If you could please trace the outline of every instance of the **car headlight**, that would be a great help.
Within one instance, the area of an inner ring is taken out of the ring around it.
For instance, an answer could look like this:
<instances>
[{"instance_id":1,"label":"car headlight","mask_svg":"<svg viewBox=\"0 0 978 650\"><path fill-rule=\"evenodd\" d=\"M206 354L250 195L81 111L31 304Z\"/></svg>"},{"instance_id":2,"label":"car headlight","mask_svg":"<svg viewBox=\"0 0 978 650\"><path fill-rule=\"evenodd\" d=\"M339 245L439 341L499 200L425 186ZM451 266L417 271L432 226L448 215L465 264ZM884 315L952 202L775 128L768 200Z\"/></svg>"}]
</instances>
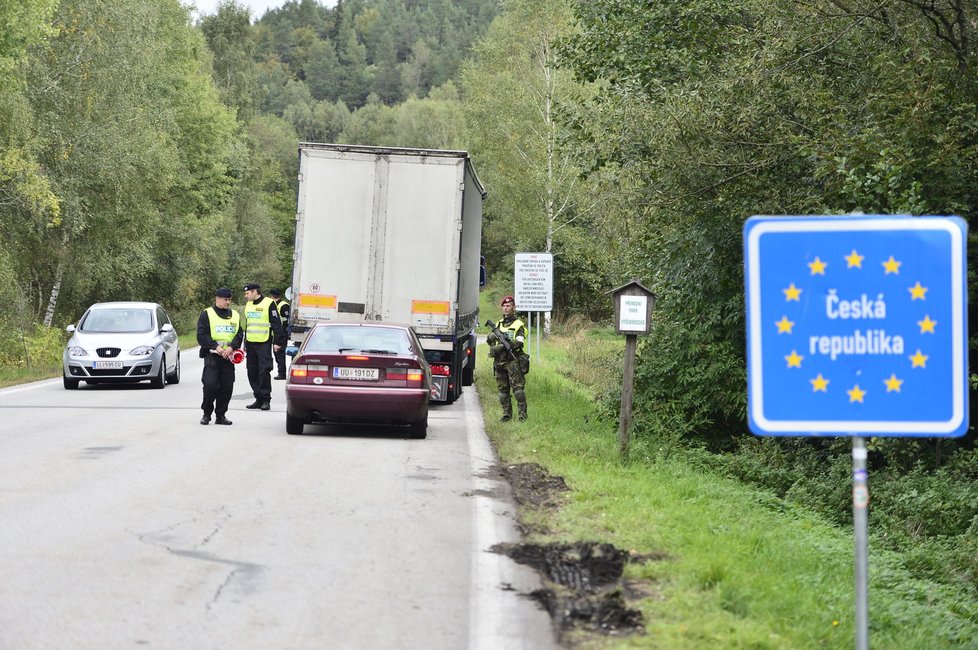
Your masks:
<instances>
[{"instance_id":1,"label":"car headlight","mask_svg":"<svg viewBox=\"0 0 978 650\"><path fill-rule=\"evenodd\" d=\"M146 356L152 354L156 346L138 346L130 351L130 356Z\"/></svg>"},{"instance_id":2,"label":"car headlight","mask_svg":"<svg viewBox=\"0 0 978 650\"><path fill-rule=\"evenodd\" d=\"M67 352L69 357L76 357L87 356L87 352L83 348L76 346L72 346L67 348Z\"/></svg>"}]
</instances>

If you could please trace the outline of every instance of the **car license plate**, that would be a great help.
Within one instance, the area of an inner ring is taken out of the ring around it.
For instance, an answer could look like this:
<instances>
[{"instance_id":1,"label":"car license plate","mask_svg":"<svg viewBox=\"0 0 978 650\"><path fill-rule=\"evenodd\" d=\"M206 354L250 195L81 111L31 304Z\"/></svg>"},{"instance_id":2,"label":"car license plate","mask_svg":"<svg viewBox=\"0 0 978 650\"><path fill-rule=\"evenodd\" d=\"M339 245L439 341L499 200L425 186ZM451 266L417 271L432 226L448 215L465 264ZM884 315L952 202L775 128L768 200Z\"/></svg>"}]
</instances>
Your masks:
<instances>
[{"instance_id":1,"label":"car license plate","mask_svg":"<svg viewBox=\"0 0 978 650\"><path fill-rule=\"evenodd\" d=\"M361 368L339 367L333 367L333 379L361 380L372 380L374 381L379 379L379 370L375 368Z\"/></svg>"},{"instance_id":2,"label":"car license plate","mask_svg":"<svg viewBox=\"0 0 978 650\"><path fill-rule=\"evenodd\" d=\"M92 363L94 369L123 369L123 361L96 361Z\"/></svg>"}]
</instances>

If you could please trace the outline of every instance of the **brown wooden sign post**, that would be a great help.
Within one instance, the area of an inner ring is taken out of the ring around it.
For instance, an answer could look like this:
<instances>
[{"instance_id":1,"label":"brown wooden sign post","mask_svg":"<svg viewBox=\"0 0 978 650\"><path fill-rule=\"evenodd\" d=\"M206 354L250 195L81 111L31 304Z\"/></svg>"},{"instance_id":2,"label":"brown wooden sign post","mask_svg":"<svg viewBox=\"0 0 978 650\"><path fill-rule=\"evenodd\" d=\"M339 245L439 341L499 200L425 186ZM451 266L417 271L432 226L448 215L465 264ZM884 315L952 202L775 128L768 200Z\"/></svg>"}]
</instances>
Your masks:
<instances>
[{"instance_id":1,"label":"brown wooden sign post","mask_svg":"<svg viewBox=\"0 0 978 650\"><path fill-rule=\"evenodd\" d=\"M646 335L650 332L652 314L656 297L653 293L641 284L636 278L628 283L611 291L614 299L616 333L626 335L626 342L623 372L623 386L621 396L621 406L618 436L620 457L627 457L630 439L629 429L632 411L634 369L638 335Z\"/></svg>"}]
</instances>

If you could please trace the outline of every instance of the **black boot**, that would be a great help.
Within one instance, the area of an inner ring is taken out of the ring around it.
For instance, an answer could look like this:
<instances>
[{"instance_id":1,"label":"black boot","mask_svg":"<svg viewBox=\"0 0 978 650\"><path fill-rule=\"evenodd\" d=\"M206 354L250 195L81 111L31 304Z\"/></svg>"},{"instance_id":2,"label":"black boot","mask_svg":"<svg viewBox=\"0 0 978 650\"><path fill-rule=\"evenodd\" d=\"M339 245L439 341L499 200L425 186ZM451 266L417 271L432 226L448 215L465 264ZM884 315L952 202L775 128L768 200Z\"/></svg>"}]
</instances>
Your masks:
<instances>
[{"instance_id":1,"label":"black boot","mask_svg":"<svg viewBox=\"0 0 978 650\"><path fill-rule=\"evenodd\" d=\"M232 422L223 415L218 415L215 420L215 424L220 425L232 425Z\"/></svg>"},{"instance_id":2,"label":"black boot","mask_svg":"<svg viewBox=\"0 0 978 650\"><path fill-rule=\"evenodd\" d=\"M263 404L263 401L256 399L253 403L246 405L247 410L248 409L252 409L252 410L261 408Z\"/></svg>"},{"instance_id":3,"label":"black boot","mask_svg":"<svg viewBox=\"0 0 978 650\"><path fill-rule=\"evenodd\" d=\"M211 418L210 414L206 413L205 412L203 416L200 420L200 424L203 425L208 425L211 419Z\"/></svg>"}]
</instances>

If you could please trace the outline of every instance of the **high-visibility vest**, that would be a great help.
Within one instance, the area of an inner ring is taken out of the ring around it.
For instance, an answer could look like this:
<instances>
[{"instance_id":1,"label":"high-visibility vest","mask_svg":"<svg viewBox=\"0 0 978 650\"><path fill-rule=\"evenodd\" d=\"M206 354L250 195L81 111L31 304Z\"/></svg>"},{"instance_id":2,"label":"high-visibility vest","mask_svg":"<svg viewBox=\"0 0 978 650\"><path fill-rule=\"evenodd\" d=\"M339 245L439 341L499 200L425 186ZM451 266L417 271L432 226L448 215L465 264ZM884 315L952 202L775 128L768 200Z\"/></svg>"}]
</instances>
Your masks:
<instances>
[{"instance_id":1,"label":"high-visibility vest","mask_svg":"<svg viewBox=\"0 0 978 650\"><path fill-rule=\"evenodd\" d=\"M231 317L227 319L223 318L217 313L214 307L210 307L205 310L207 312L210 328L211 338L218 343L228 344L235 338L240 326L240 315L235 311L231 309Z\"/></svg>"},{"instance_id":2,"label":"high-visibility vest","mask_svg":"<svg viewBox=\"0 0 978 650\"><path fill-rule=\"evenodd\" d=\"M246 341L256 343L264 342L269 340L271 331L269 310L273 307L273 301L268 297L264 297L257 304L252 301L248 301L245 306L246 328Z\"/></svg>"},{"instance_id":3,"label":"high-visibility vest","mask_svg":"<svg viewBox=\"0 0 978 650\"><path fill-rule=\"evenodd\" d=\"M500 320L497 324L497 329L506 334L511 342L515 340L515 336L520 329L524 327L524 324L519 318L512 320L508 325L504 324L504 320Z\"/></svg>"},{"instance_id":4,"label":"high-visibility vest","mask_svg":"<svg viewBox=\"0 0 978 650\"><path fill-rule=\"evenodd\" d=\"M282 310L283 306L287 306L290 304L284 300L280 300L276 302L276 309L281 319L284 324L285 318Z\"/></svg>"}]
</instances>

